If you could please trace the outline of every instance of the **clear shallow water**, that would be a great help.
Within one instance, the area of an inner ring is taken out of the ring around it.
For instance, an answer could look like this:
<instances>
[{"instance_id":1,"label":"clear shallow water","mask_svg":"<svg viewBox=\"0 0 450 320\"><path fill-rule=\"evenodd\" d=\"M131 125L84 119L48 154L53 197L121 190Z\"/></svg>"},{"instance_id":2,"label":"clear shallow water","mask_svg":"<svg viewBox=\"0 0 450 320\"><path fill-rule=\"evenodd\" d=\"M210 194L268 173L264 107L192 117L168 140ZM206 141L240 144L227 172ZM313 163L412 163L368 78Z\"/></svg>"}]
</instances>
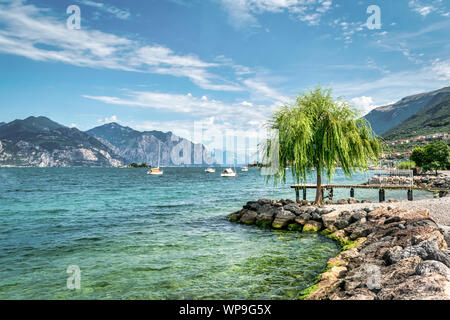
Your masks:
<instances>
[{"instance_id":1,"label":"clear shallow water","mask_svg":"<svg viewBox=\"0 0 450 320\"><path fill-rule=\"evenodd\" d=\"M70 168L0 168L0 299L290 299L298 297L299 292L313 283L316 276L323 271L327 260L340 251L335 243L321 236L294 232L277 232L232 224L225 219L226 215L241 208L245 202L263 197L277 199L294 197L294 193L286 184L275 188L266 183L255 168L235 179L220 178L220 169L214 174L206 174L202 168L165 168L163 177L147 176L145 169ZM81 267L81 291L71 291L66 288L67 268L70 264ZM377 200L377 191L357 190L356 197ZM405 199L406 192L388 191L386 197ZM356 175L352 182L365 182L367 175ZM348 191L335 190L336 198L347 197ZM339 176L333 181L347 183L351 180ZM427 193L416 193L415 198L430 197Z\"/></svg>"}]
</instances>

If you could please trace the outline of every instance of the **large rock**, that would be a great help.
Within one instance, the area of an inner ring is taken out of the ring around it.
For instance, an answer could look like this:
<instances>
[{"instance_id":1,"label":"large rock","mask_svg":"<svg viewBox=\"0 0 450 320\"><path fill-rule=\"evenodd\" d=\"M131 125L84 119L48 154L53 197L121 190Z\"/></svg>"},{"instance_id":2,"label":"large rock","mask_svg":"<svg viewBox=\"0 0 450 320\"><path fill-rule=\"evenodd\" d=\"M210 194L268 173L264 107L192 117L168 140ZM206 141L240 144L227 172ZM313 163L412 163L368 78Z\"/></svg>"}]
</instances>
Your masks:
<instances>
[{"instance_id":1,"label":"large rock","mask_svg":"<svg viewBox=\"0 0 450 320\"><path fill-rule=\"evenodd\" d=\"M270 227L272 224L277 211L272 209L272 210L258 214L256 218L256 225L264 227Z\"/></svg>"},{"instance_id":2,"label":"large rock","mask_svg":"<svg viewBox=\"0 0 450 320\"><path fill-rule=\"evenodd\" d=\"M392 247L396 239L390 236L387 236L373 242L369 242L364 246L360 249L361 256L362 255L368 257L383 257L386 251ZM400 251L403 248L399 247L398 247Z\"/></svg>"},{"instance_id":3,"label":"large rock","mask_svg":"<svg viewBox=\"0 0 450 320\"><path fill-rule=\"evenodd\" d=\"M317 232L321 230L323 225L322 223L317 221L313 221L311 220L306 223L303 228L303 232Z\"/></svg>"},{"instance_id":4,"label":"large rock","mask_svg":"<svg viewBox=\"0 0 450 320\"><path fill-rule=\"evenodd\" d=\"M410 222L406 223L406 229L401 223L397 225L393 224L386 229L386 235L391 235L397 237L397 241L396 244L404 247L418 244L424 241L433 240L437 241L439 248L446 249L447 247L444 237L437 228L431 225L425 225L421 226L413 225ZM423 220L419 223L427 223L427 220ZM429 219L428 222L433 223Z\"/></svg>"},{"instance_id":5,"label":"large rock","mask_svg":"<svg viewBox=\"0 0 450 320\"><path fill-rule=\"evenodd\" d=\"M289 203L283 207L284 210L289 211L293 213L298 216L299 215L303 213L298 206L294 203Z\"/></svg>"},{"instance_id":6,"label":"large rock","mask_svg":"<svg viewBox=\"0 0 450 320\"><path fill-rule=\"evenodd\" d=\"M317 208L314 206L309 206L305 208L305 209L307 213L312 215L316 210Z\"/></svg>"},{"instance_id":7,"label":"large rock","mask_svg":"<svg viewBox=\"0 0 450 320\"><path fill-rule=\"evenodd\" d=\"M344 280L343 284L345 291L350 291L354 290L358 288L367 288L371 290L379 290L381 287L381 263L378 261L368 262L364 262L357 267L350 270Z\"/></svg>"},{"instance_id":8,"label":"large rock","mask_svg":"<svg viewBox=\"0 0 450 320\"><path fill-rule=\"evenodd\" d=\"M361 223L357 222L352 224L344 230L351 236L349 236L351 240L355 240L358 238L362 237L366 237L373 232L373 227L365 223Z\"/></svg>"},{"instance_id":9,"label":"large rock","mask_svg":"<svg viewBox=\"0 0 450 320\"><path fill-rule=\"evenodd\" d=\"M317 211L316 211L312 213L311 216L312 220L319 222L321 222L322 221L321 216Z\"/></svg>"},{"instance_id":10,"label":"large rock","mask_svg":"<svg viewBox=\"0 0 450 320\"><path fill-rule=\"evenodd\" d=\"M312 214L305 212L303 213L302 213L299 217L304 220L307 221L311 220L312 218Z\"/></svg>"},{"instance_id":11,"label":"large rock","mask_svg":"<svg viewBox=\"0 0 450 320\"><path fill-rule=\"evenodd\" d=\"M426 252L427 256L425 260L435 260L441 262L447 266L448 267L450 267L450 255L449 255L444 251L439 249L438 241L434 240L428 240L430 241L425 241L420 244L419 246L423 248Z\"/></svg>"},{"instance_id":12,"label":"large rock","mask_svg":"<svg viewBox=\"0 0 450 320\"><path fill-rule=\"evenodd\" d=\"M306 300L322 300L329 299L330 295L331 295L337 290L338 290L342 283L342 280L338 279L336 280L332 278L330 278L323 281L320 281L316 286L317 289L313 292L307 297L306 296Z\"/></svg>"},{"instance_id":13,"label":"large rock","mask_svg":"<svg viewBox=\"0 0 450 320\"><path fill-rule=\"evenodd\" d=\"M283 209L281 209L276 215L274 220L271 226L275 229L279 229L286 228L289 224L294 223L294 219L296 218L296 215L290 212Z\"/></svg>"},{"instance_id":14,"label":"large rock","mask_svg":"<svg viewBox=\"0 0 450 320\"><path fill-rule=\"evenodd\" d=\"M450 283L445 277L439 274L430 274L428 275L417 275L406 278L403 282L385 287L377 294L377 298L381 300L435 300L450 299Z\"/></svg>"},{"instance_id":15,"label":"large rock","mask_svg":"<svg viewBox=\"0 0 450 320\"><path fill-rule=\"evenodd\" d=\"M246 211L244 210L240 210L238 211L233 213L228 216L228 219L232 222L236 222L240 220L242 216Z\"/></svg>"},{"instance_id":16,"label":"large rock","mask_svg":"<svg viewBox=\"0 0 450 320\"><path fill-rule=\"evenodd\" d=\"M350 221L348 222L353 223L359 221L367 216L367 212L364 210L356 210L351 213Z\"/></svg>"},{"instance_id":17,"label":"large rock","mask_svg":"<svg viewBox=\"0 0 450 320\"><path fill-rule=\"evenodd\" d=\"M344 278L343 277L348 269L344 266L332 266L329 270L321 275L319 279L321 281L335 281L340 278Z\"/></svg>"},{"instance_id":18,"label":"large rock","mask_svg":"<svg viewBox=\"0 0 450 320\"><path fill-rule=\"evenodd\" d=\"M265 213L272 212L274 208L271 204L262 204L264 205L260 205L257 211L258 215L259 214Z\"/></svg>"},{"instance_id":19,"label":"large rock","mask_svg":"<svg viewBox=\"0 0 450 320\"><path fill-rule=\"evenodd\" d=\"M357 248L352 248L352 249L344 251L343 251L337 256L328 260L327 265L332 266L344 266L348 265L351 260L357 257L358 257L358 252Z\"/></svg>"},{"instance_id":20,"label":"large rock","mask_svg":"<svg viewBox=\"0 0 450 320\"><path fill-rule=\"evenodd\" d=\"M334 211L334 209L330 208L322 207L324 208L318 208L317 207L316 212L322 216L323 215L328 214Z\"/></svg>"},{"instance_id":21,"label":"large rock","mask_svg":"<svg viewBox=\"0 0 450 320\"><path fill-rule=\"evenodd\" d=\"M337 220L334 224L334 225L338 230L346 228L350 223L350 218L351 220L352 213L348 211L345 211L341 212Z\"/></svg>"},{"instance_id":22,"label":"large rock","mask_svg":"<svg viewBox=\"0 0 450 320\"><path fill-rule=\"evenodd\" d=\"M268 204L272 204L272 200L264 198L260 199L257 201L260 205Z\"/></svg>"},{"instance_id":23,"label":"large rock","mask_svg":"<svg viewBox=\"0 0 450 320\"><path fill-rule=\"evenodd\" d=\"M295 218L295 223L296 223L302 226L306 224L309 221L304 219L300 216Z\"/></svg>"},{"instance_id":24,"label":"large rock","mask_svg":"<svg viewBox=\"0 0 450 320\"><path fill-rule=\"evenodd\" d=\"M403 282L407 277L412 276L416 274L416 268L422 261L418 256L414 256L406 259L401 260L397 263L389 266L380 270L381 274L381 286L384 287L390 285L397 284Z\"/></svg>"},{"instance_id":25,"label":"large rock","mask_svg":"<svg viewBox=\"0 0 450 320\"><path fill-rule=\"evenodd\" d=\"M419 275L440 274L444 276L450 281L450 270L446 265L441 262L432 260L428 260L422 262L417 265L416 270L415 270L417 275Z\"/></svg>"},{"instance_id":26,"label":"large rock","mask_svg":"<svg viewBox=\"0 0 450 320\"><path fill-rule=\"evenodd\" d=\"M400 261L401 260L413 257L419 257L422 259L426 259L428 255L424 248L420 246L410 246L403 249L402 248L398 246L388 250L385 255L385 261L389 264L394 264Z\"/></svg>"},{"instance_id":27,"label":"large rock","mask_svg":"<svg viewBox=\"0 0 450 320\"><path fill-rule=\"evenodd\" d=\"M396 208L394 212L392 213L394 214L400 217L400 218L404 220L408 220L430 218L430 211L427 209L413 210L409 210L402 208Z\"/></svg>"},{"instance_id":28,"label":"large rock","mask_svg":"<svg viewBox=\"0 0 450 320\"><path fill-rule=\"evenodd\" d=\"M245 212L242 216L240 220L240 223L248 225L251 225L255 223L257 215L257 212L244 209L245 211Z\"/></svg>"},{"instance_id":29,"label":"large rock","mask_svg":"<svg viewBox=\"0 0 450 320\"><path fill-rule=\"evenodd\" d=\"M424 260L434 260L439 261L443 263L448 267L450 267L450 258L447 254L440 250L438 244L436 240L430 240L428 241L424 241L418 245L412 246L407 247L402 250L397 247L392 248L386 252L385 259L387 263L392 264L396 263L401 260L411 257L417 256Z\"/></svg>"},{"instance_id":30,"label":"large rock","mask_svg":"<svg viewBox=\"0 0 450 320\"><path fill-rule=\"evenodd\" d=\"M254 211L258 211L261 206L257 201L249 201L251 202L247 202L247 203L244 207L244 209L246 209Z\"/></svg>"},{"instance_id":31,"label":"large rock","mask_svg":"<svg viewBox=\"0 0 450 320\"><path fill-rule=\"evenodd\" d=\"M439 224L439 228L444 237L444 239L446 242L448 247L450 247L450 226L440 225Z\"/></svg>"},{"instance_id":32,"label":"large rock","mask_svg":"<svg viewBox=\"0 0 450 320\"><path fill-rule=\"evenodd\" d=\"M322 215L321 217L325 228L330 230L333 231L337 230L335 226L334 228L334 225L339 218L340 212L338 211L333 211L333 212L326 214Z\"/></svg>"}]
</instances>

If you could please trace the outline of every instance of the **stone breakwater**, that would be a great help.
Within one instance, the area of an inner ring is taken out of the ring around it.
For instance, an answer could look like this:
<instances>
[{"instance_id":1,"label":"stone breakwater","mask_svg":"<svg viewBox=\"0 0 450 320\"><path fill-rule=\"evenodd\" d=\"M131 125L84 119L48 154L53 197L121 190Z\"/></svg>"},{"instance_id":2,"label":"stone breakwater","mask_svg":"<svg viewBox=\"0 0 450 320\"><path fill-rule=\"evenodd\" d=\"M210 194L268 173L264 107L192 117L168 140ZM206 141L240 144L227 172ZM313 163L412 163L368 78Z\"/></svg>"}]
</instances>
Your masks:
<instances>
[{"instance_id":1,"label":"stone breakwater","mask_svg":"<svg viewBox=\"0 0 450 320\"><path fill-rule=\"evenodd\" d=\"M414 179L414 185L425 189L443 189L450 190L450 175L446 174L440 174L436 176L424 175L426 176L415 176Z\"/></svg>"},{"instance_id":2,"label":"stone breakwater","mask_svg":"<svg viewBox=\"0 0 450 320\"><path fill-rule=\"evenodd\" d=\"M444 237L435 221L430 216L428 210L410 210L400 207L394 208L388 207L356 209L351 211L304 205L288 200L277 201L266 199L248 202L242 209L229 215L229 220L247 225L255 225L268 228L308 232L320 232L338 242L343 250L338 256L329 260L325 272L320 275L316 284L302 292L303 298L313 300L393 300L415 299L422 300L450 300L450 251Z\"/></svg>"}]
</instances>

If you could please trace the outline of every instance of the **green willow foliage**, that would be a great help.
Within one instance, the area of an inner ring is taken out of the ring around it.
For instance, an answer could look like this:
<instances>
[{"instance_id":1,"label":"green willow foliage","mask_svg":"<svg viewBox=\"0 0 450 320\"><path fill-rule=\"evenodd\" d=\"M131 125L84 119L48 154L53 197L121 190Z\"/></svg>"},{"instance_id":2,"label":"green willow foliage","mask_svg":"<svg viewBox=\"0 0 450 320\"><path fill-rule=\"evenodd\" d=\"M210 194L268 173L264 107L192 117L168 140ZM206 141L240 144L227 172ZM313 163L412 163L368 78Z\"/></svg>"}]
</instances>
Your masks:
<instances>
[{"instance_id":1,"label":"green willow foliage","mask_svg":"<svg viewBox=\"0 0 450 320\"><path fill-rule=\"evenodd\" d=\"M275 183L286 180L286 167L290 167L294 180L298 183L304 183L308 174L316 168L317 178L317 187L316 203L322 203L320 188L324 169L329 181L334 174L337 166L341 167L345 174L349 177L356 170L363 171L367 170L369 161L377 162L380 151L380 143L374 134L368 121L363 118L358 118L357 112L346 103L340 100L334 100L331 95L331 89L323 89L319 87L314 90L298 97L295 104L284 106L274 114L268 124L269 128L278 130L279 140L279 167L277 173L268 178L273 178ZM265 163L271 163L270 142L261 146L266 157Z\"/></svg>"}]
</instances>

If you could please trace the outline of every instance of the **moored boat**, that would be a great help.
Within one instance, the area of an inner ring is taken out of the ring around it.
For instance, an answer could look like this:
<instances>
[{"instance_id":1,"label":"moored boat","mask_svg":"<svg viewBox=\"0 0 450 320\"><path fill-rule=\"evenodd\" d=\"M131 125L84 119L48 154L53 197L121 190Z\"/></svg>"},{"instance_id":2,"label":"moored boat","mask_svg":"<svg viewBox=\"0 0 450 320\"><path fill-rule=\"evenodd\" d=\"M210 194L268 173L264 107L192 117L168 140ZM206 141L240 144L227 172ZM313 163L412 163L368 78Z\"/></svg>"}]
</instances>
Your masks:
<instances>
[{"instance_id":1,"label":"moored boat","mask_svg":"<svg viewBox=\"0 0 450 320\"><path fill-rule=\"evenodd\" d=\"M157 168L152 169L147 172L148 175L163 175L163 171L160 170L160 159L161 147L161 143L159 143L158 161L158 165Z\"/></svg>"},{"instance_id":2,"label":"moored boat","mask_svg":"<svg viewBox=\"0 0 450 320\"><path fill-rule=\"evenodd\" d=\"M232 170L234 169L228 168L226 169L225 169L221 175L221 177L237 177L237 174Z\"/></svg>"},{"instance_id":3,"label":"moored boat","mask_svg":"<svg viewBox=\"0 0 450 320\"><path fill-rule=\"evenodd\" d=\"M161 171L159 167L157 168L152 169L147 172L148 175L163 175L163 171Z\"/></svg>"}]
</instances>

